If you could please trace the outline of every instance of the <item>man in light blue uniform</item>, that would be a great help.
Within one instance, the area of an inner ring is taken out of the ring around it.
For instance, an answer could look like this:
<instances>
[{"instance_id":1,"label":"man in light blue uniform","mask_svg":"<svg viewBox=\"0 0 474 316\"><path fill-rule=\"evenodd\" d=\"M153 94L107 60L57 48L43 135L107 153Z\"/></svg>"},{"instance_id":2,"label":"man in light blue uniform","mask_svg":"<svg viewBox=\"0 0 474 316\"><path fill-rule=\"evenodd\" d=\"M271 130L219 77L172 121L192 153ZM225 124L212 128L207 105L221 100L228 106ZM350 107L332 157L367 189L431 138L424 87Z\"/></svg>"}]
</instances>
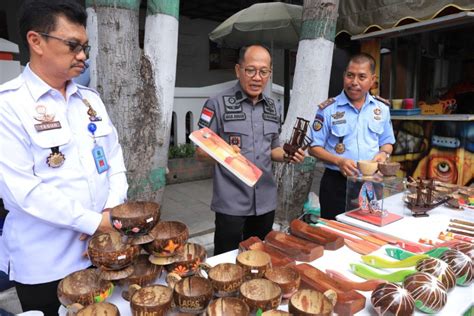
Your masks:
<instances>
[{"instance_id":1,"label":"man in light blue uniform","mask_svg":"<svg viewBox=\"0 0 474 316\"><path fill-rule=\"evenodd\" d=\"M344 74L344 91L335 98L331 98L320 104L314 120L312 131L312 142L310 146L309 153L325 162L326 169L321 181L320 192L321 214L323 218L334 219L336 215L345 211L346 191L346 176L358 175L357 160L373 160L382 162L388 159L393 149L392 145L395 141L388 104L382 98L372 96L368 93L375 80L375 62L371 55L365 54L358 54L351 58Z\"/></svg>"}]
</instances>

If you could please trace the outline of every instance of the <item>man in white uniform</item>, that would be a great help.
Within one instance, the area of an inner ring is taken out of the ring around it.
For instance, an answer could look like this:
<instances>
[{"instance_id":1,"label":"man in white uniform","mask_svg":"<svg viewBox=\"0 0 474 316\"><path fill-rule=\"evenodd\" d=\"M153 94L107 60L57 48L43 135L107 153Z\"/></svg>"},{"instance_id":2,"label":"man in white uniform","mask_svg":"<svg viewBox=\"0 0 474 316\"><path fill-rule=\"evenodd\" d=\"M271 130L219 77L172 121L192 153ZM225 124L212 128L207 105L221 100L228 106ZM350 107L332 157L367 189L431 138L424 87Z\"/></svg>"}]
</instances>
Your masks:
<instances>
[{"instance_id":1,"label":"man in white uniform","mask_svg":"<svg viewBox=\"0 0 474 316\"><path fill-rule=\"evenodd\" d=\"M70 273L89 267L92 263L83 255L87 247L86 235L113 230L107 209L125 201L128 188L122 152L116 131L109 118L105 107L96 91L76 84L70 80L83 72L89 49L86 28L87 13L76 0L26 0L20 12L20 33L30 52L30 61L20 76L0 86L0 193L9 212L5 221L3 236L5 255L0 257L0 269L8 273L15 284L23 310L41 310L47 315L56 315L59 307L56 292L58 281Z\"/></svg>"}]
</instances>

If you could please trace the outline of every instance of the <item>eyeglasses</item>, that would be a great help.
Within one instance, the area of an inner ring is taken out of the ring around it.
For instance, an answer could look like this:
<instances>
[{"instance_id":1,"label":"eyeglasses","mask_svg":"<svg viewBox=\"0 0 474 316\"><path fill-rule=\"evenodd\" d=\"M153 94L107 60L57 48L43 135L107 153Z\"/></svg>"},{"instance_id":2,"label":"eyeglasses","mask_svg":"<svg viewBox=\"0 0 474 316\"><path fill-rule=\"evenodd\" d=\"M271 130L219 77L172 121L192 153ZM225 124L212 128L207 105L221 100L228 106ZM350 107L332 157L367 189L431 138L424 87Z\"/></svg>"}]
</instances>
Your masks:
<instances>
[{"instance_id":1,"label":"eyeglasses","mask_svg":"<svg viewBox=\"0 0 474 316\"><path fill-rule=\"evenodd\" d=\"M58 37L46 33L40 32L39 33L39 34L45 37L47 37L59 40L63 42L69 47L71 53L78 54L82 51L84 51L85 55L88 56L91 48L92 47L86 44L83 45L78 42L68 40Z\"/></svg>"},{"instance_id":2,"label":"eyeglasses","mask_svg":"<svg viewBox=\"0 0 474 316\"><path fill-rule=\"evenodd\" d=\"M253 68L244 68L244 71L247 77L253 78L258 72L261 78L268 78L272 71L270 69L264 68L257 70L259 69Z\"/></svg>"}]
</instances>

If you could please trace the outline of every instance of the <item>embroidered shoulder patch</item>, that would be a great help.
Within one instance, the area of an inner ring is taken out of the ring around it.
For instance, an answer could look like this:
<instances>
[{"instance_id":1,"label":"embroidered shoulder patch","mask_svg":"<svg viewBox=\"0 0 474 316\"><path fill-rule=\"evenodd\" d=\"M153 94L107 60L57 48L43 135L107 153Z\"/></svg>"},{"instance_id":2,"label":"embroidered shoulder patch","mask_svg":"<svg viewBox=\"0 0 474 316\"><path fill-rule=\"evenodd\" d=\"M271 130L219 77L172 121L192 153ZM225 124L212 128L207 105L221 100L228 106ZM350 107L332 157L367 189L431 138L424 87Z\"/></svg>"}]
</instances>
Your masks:
<instances>
[{"instance_id":1,"label":"embroidered shoulder patch","mask_svg":"<svg viewBox=\"0 0 474 316\"><path fill-rule=\"evenodd\" d=\"M318 105L319 109L323 110L324 109L335 102L335 99L334 98L330 98Z\"/></svg>"},{"instance_id":2,"label":"embroidered shoulder patch","mask_svg":"<svg viewBox=\"0 0 474 316\"><path fill-rule=\"evenodd\" d=\"M377 95L372 96L377 100L383 103L388 106L390 106L390 102L388 100L381 97Z\"/></svg>"},{"instance_id":3,"label":"embroidered shoulder patch","mask_svg":"<svg viewBox=\"0 0 474 316\"><path fill-rule=\"evenodd\" d=\"M215 114L214 110L212 110L206 107L203 107L198 124L201 127L209 127L211 124Z\"/></svg>"}]
</instances>

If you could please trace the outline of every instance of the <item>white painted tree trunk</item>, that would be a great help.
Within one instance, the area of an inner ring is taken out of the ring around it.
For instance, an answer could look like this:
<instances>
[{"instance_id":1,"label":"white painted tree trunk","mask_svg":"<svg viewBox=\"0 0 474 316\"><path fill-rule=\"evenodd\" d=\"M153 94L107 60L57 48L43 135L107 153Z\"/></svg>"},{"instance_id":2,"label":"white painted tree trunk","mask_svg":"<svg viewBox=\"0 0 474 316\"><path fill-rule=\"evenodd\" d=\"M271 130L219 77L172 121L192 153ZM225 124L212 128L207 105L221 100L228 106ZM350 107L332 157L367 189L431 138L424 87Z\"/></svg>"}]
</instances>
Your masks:
<instances>
[{"instance_id":1,"label":"white painted tree trunk","mask_svg":"<svg viewBox=\"0 0 474 316\"><path fill-rule=\"evenodd\" d=\"M162 14L151 14L147 16L145 31L145 43L143 52L139 46L139 17L138 10L141 0L124 0L113 4L107 1L88 0L88 34L92 50L90 55L91 67L91 86L98 90L108 110L109 115L118 131L127 169L127 177L130 186L129 199L155 201L161 204L164 187L174 94L177 48L178 22L175 17ZM118 7L119 2L122 8Z\"/></svg>"},{"instance_id":2,"label":"white painted tree trunk","mask_svg":"<svg viewBox=\"0 0 474 316\"><path fill-rule=\"evenodd\" d=\"M156 138L158 145L155 155L152 159L153 163L152 170L166 170L168 159L168 153L170 137L170 132L173 110L175 83L177 58L178 36L178 20L172 16L163 14L147 15L145 27L144 52L145 56L150 62L154 80L153 84L159 106L156 125ZM160 188L161 193L163 188ZM161 194L159 199L161 200Z\"/></svg>"},{"instance_id":3,"label":"white painted tree trunk","mask_svg":"<svg viewBox=\"0 0 474 316\"><path fill-rule=\"evenodd\" d=\"M283 126L280 138L283 142L289 140L297 117L304 118L312 123L319 103L327 99L328 95L330 77L334 44L335 28L339 0L305 0L303 8L303 20L301 36L298 48L292 93L288 113ZM279 201L275 220L286 226L293 219L301 215L303 207L312 184L315 161L313 157L307 157L302 165L278 164L275 169L275 176L277 181L279 193Z\"/></svg>"}]
</instances>

